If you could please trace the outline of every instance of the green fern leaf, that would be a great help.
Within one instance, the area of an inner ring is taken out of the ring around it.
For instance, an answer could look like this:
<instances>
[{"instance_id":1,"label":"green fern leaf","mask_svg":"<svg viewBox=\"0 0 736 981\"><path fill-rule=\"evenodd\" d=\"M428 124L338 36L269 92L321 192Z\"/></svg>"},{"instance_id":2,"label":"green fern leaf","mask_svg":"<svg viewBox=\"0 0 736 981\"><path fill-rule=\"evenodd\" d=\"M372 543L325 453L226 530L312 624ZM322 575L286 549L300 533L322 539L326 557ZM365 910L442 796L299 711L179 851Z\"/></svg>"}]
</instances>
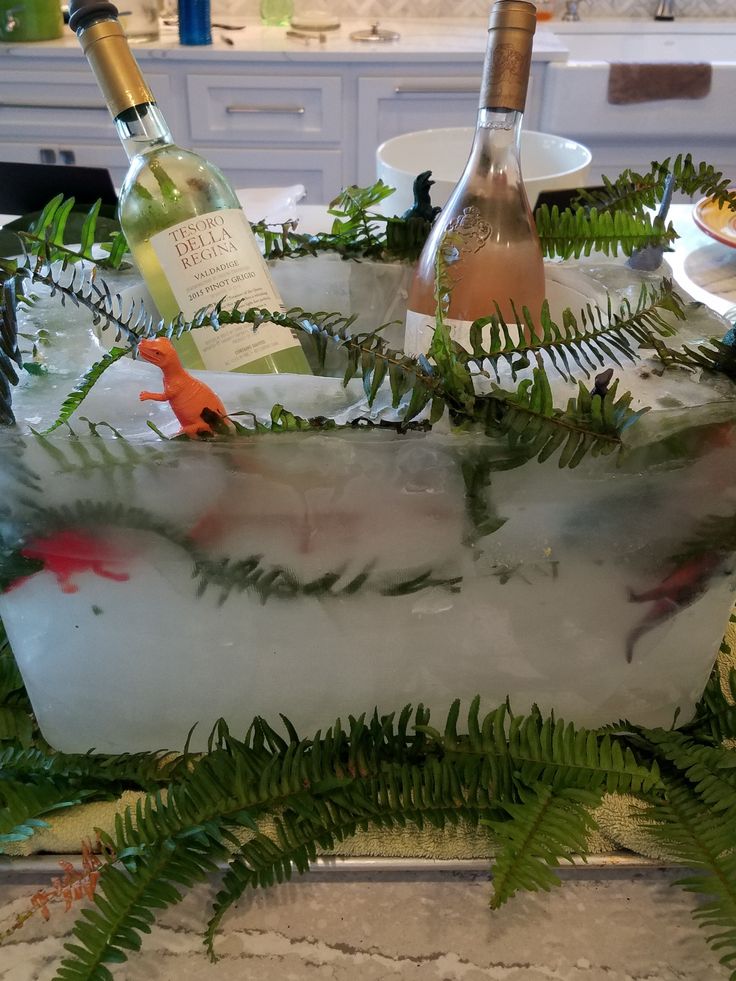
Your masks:
<instances>
[{"instance_id":1,"label":"green fern leaf","mask_svg":"<svg viewBox=\"0 0 736 981\"><path fill-rule=\"evenodd\" d=\"M710 344L700 344L696 350L686 344L680 350L671 348L658 338L652 338L652 343L657 355L665 366L675 365L703 369L711 372L724 374L732 380L736 380L736 348L716 338L711 338Z\"/></svg>"},{"instance_id":2,"label":"green fern leaf","mask_svg":"<svg viewBox=\"0 0 736 981\"><path fill-rule=\"evenodd\" d=\"M545 204L535 211L535 219L544 255L549 258L559 257L564 259L585 257L595 250L607 255L616 255L619 250L626 256L631 255L635 250L653 245L668 245L678 237L672 224L665 227L656 225L648 215L630 213L623 211L599 211L595 208L579 207L562 211L555 205L551 209Z\"/></svg>"},{"instance_id":3,"label":"green fern leaf","mask_svg":"<svg viewBox=\"0 0 736 981\"><path fill-rule=\"evenodd\" d=\"M4 427L13 425L15 421L12 409L12 391L19 381L19 375L16 369L22 367L23 361L18 344L17 296L20 286L15 274L15 263L11 261L3 272L3 278L0 308L0 426Z\"/></svg>"},{"instance_id":4,"label":"green fern leaf","mask_svg":"<svg viewBox=\"0 0 736 981\"><path fill-rule=\"evenodd\" d=\"M0 621L0 774L7 776L6 772L2 765L2 743L11 741L22 749L29 747L33 739L34 729L31 705L25 690L20 672L12 654L2 621ZM0 571L0 583L5 576Z\"/></svg>"},{"instance_id":5,"label":"green fern leaf","mask_svg":"<svg viewBox=\"0 0 736 981\"><path fill-rule=\"evenodd\" d=\"M98 242L99 223L101 200L97 200L84 217L80 231L74 236L80 240L79 248L72 248L64 241L73 232L67 232L67 226L75 205L75 198L66 199L60 193L47 203L39 216L30 226L28 230L17 232L28 255L37 257L46 263L62 260L68 263L76 263L84 259L104 268L118 268L127 249L127 245L123 233L116 231L110 242ZM95 244L103 254L93 258Z\"/></svg>"},{"instance_id":6,"label":"green fern leaf","mask_svg":"<svg viewBox=\"0 0 736 981\"><path fill-rule=\"evenodd\" d=\"M177 904L182 898L181 887L189 888L217 870L217 862L227 854L214 827L192 832L176 840L165 841L141 855L129 855L122 862L122 868L112 864L103 866L94 899L94 907L83 911L73 930L78 943L64 945L70 955L62 961L55 977L56 981L92 981L112 977L105 965L126 962L129 952L140 949L142 933L148 933L154 918L153 911Z\"/></svg>"},{"instance_id":7,"label":"green fern leaf","mask_svg":"<svg viewBox=\"0 0 736 981\"><path fill-rule=\"evenodd\" d=\"M22 782L13 780L4 775L0 781L0 854L6 851L6 846L10 843L24 840L32 836L38 828L47 826L43 818L54 811L74 806L90 796L91 792L69 787L67 781L63 778L55 779L51 777L37 779L32 782Z\"/></svg>"},{"instance_id":8,"label":"green fern leaf","mask_svg":"<svg viewBox=\"0 0 736 981\"><path fill-rule=\"evenodd\" d=\"M706 899L695 911L693 916L708 933L707 940L714 950L727 950L719 960L736 974L736 832L733 822L724 821L722 815L714 813L685 780L674 778L665 778L666 800L650 807L638 819L643 829L650 834L671 854L680 862L693 868L695 874L678 880L677 885Z\"/></svg>"},{"instance_id":9,"label":"green fern leaf","mask_svg":"<svg viewBox=\"0 0 736 981\"><path fill-rule=\"evenodd\" d=\"M90 368L83 376L72 392L63 402L56 420L47 428L39 433L41 435L47 435L68 421L89 393L105 370L129 353L129 348L113 348Z\"/></svg>"},{"instance_id":10,"label":"green fern leaf","mask_svg":"<svg viewBox=\"0 0 736 981\"><path fill-rule=\"evenodd\" d=\"M289 879L294 870L303 874L316 857L318 848L330 849L360 828L390 828L410 823L422 828L426 822L440 829L448 823L456 824L460 817L476 825L481 815L496 813L487 766L478 769L475 780L469 779L463 761L454 762L431 760L415 767L408 763L380 764L363 757L357 749L347 766L363 777L329 787L322 783L318 792L291 797L276 819L274 838L259 832L243 844L236 841L238 851L230 863L215 902L205 941L212 955L215 934L226 912L248 888L261 888ZM369 730L361 720L352 720L350 748L361 745L361 737L368 737Z\"/></svg>"},{"instance_id":11,"label":"green fern leaf","mask_svg":"<svg viewBox=\"0 0 736 981\"><path fill-rule=\"evenodd\" d=\"M496 762L514 774L511 781L499 780L497 786L505 789L505 797L511 797L513 780L518 779L525 785L531 786L541 782L552 787L574 787L583 790L648 794L660 785L660 773L656 759L639 760L624 739L618 739L615 733L591 731L554 718L544 718L537 710L526 716L515 716L503 705L487 715L480 726L483 738L479 744L473 745L466 739L452 739L450 745L438 731L427 726L420 727L435 744L452 758L453 754L460 756L476 755Z\"/></svg>"},{"instance_id":12,"label":"green fern leaf","mask_svg":"<svg viewBox=\"0 0 736 981\"><path fill-rule=\"evenodd\" d=\"M736 739L736 669L731 667L725 680L726 693L718 670L714 670L697 705L693 721L683 727L683 731L700 740L705 740L717 746L727 739Z\"/></svg>"},{"instance_id":13,"label":"green fern leaf","mask_svg":"<svg viewBox=\"0 0 736 981\"><path fill-rule=\"evenodd\" d=\"M97 221L101 206L101 199L98 199L89 211L85 217L80 235L80 250L81 255L89 259L93 258L93 247L95 243L95 236Z\"/></svg>"},{"instance_id":14,"label":"green fern leaf","mask_svg":"<svg viewBox=\"0 0 736 981\"><path fill-rule=\"evenodd\" d=\"M584 856L588 851L587 838L597 826L589 811L600 804L603 792L566 787L555 788L539 783L527 788L519 787L519 803L505 802L501 805L507 816L505 820L481 819L501 845L494 858L492 908L499 908L520 889L548 891L552 887L561 883L552 870L560 864L560 860L572 861L576 855Z\"/></svg>"},{"instance_id":15,"label":"green fern leaf","mask_svg":"<svg viewBox=\"0 0 736 981\"><path fill-rule=\"evenodd\" d=\"M693 738L676 731L658 730L647 730L645 736L660 756L668 760L692 785L694 791L709 808L713 816L718 815L723 823L731 825L736 821L736 759L733 750L699 744Z\"/></svg>"},{"instance_id":16,"label":"green fern leaf","mask_svg":"<svg viewBox=\"0 0 736 981\"><path fill-rule=\"evenodd\" d=\"M641 215L646 208L656 210L664 194L665 182L671 173L675 190L681 191L689 197L697 193L713 198L722 204L736 207L736 195L730 186L730 181L711 165L702 162L696 165L693 161L691 154L678 154L673 163L670 157L661 162L652 162L649 173L641 174L627 168L613 181L603 175L603 190L590 192L581 190L578 200L586 205L614 211L624 211Z\"/></svg>"},{"instance_id":17,"label":"green fern leaf","mask_svg":"<svg viewBox=\"0 0 736 981\"><path fill-rule=\"evenodd\" d=\"M524 450L523 459L537 458L541 463L559 451L558 464L560 468L575 468L586 454L607 454L621 449L623 445L621 434L647 410L630 410L631 395L627 392L617 400L615 382L604 396L593 396L579 383L577 398L570 398L564 411L554 405L547 375L540 368L535 368L532 379L523 380L515 391L507 391L494 384L490 395L477 397L486 404L486 435L504 435L513 449Z\"/></svg>"}]
</instances>

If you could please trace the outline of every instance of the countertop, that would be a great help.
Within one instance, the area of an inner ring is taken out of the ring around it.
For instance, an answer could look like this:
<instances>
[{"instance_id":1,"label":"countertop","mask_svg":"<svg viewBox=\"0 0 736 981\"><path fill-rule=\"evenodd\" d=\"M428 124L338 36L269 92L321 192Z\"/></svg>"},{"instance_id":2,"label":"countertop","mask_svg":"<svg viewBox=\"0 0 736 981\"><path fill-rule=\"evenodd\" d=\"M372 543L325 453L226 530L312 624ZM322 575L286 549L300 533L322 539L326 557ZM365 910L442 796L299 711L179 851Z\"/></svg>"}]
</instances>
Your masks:
<instances>
[{"instance_id":1,"label":"countertop","mask_svg":"<svg viewBox=\"0 0 736 981\"><path fill-rule=\"evenodd\" d=\"M548 893L520 894L498 911L489 910L490 883L483 863L466 863L467 868L442 869L442 863L412 863L413 870L370 860L326 863L307 875L265 891L249 892L226 918L215 948L221 960L212 965L204 952L201 939L215 885L197 887L182 904L164 913L127 964L112 966L115 981L361 981L726 981L727 976L691 915L697 900L672 884L683 871L635 861L604 867L594 861L586 868L561 869L563 886ZM52 981L75 917L57 904L48 923L35 916L0 950L0 981ZM53 862L47 859L44 866L29 864L29 875L0 874L0 920L26 910L33 891L49 883Z\"/></svg>"},{"instance_id":2,"label":"countertop","mask_svg":"<svg viewBox=\"0 0 736 981\"><path fill-rule=\"evenodd\" d=\"M386 19L380 21L380 28L400 32L400 40L382 43L352 41L349 35L354 31L370 28L372 21L369 17L343 21L337 30L324 32L325 42L288 37L284 28L262 26L257 19L223 16L215 20L238 29L227 30L217 27L212 28L213 45L180 46L176 27L164 26L159 40L146 42L133 42L134 54L142 61L149 59L187 60L236 59L248 55L249 60L289 60L329 62L359 61L372 62L393 62L399 59L414 62L436 62L440 56L451 56L453 61L478 61L486 47L486 18L458 18ZM78 41L71 31L65 31L65 35L57 40L27 44L0 44L0 55L12 57L30 56L83 58ZM533 61L563 61L567 59L567 48L551 31L539 30L534 37Z\"/></svg>"},{"instance_id":3,"label":"countertop","mask_svg":"<svg viewBox=\"0 0 736 981\"><path fill-rule=\"evenodd\" d=\"M723 981L728 977L692 916L697 900L672 884L683 872L631 856L593 857L589 865L562 869L563 886L548 893L519 895L499 911L488 910L489 877L483 862L435 862L419 860L322 860L310 874L266 891L248 893L226 919L217 947L221 960L211 965L202 949L201 936L216 887L214 882L194 890L180 906L167 910L144 940L142 952L114 971L116 981L229 981L246 977L251 981L511 981ZM660 274L671 272L682 288L723 315L736 308L736 250L712 240L693 224L690 205L673 205L670 216L681 236ZM75 917L57 904L48 924L36 915L4 943L0 955L0 981L52 981ZM31 895L58 874L57 856L0 861L0 930L28 908ZM316 231L325 224L324 207L297 206L305 230Z\"/></svg>"}]
</instances>

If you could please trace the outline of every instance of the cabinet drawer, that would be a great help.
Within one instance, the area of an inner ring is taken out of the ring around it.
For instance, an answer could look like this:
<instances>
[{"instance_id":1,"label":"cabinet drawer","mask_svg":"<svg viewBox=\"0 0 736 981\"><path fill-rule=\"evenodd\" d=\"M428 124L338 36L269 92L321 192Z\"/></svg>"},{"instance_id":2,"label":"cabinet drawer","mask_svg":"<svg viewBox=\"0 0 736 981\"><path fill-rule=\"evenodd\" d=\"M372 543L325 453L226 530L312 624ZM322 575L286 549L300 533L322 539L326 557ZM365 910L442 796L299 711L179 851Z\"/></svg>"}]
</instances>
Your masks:
<instances>
[{"instance_id":1,"label":"cabinet drawer","mask_svg":"<svg viewBox=\"0 0 736 981\"><path fill-rule=\"evenodd\" d=\"M379 78L359 78L358 94L360 125L358 131L358 165L357 182L362 185L371 184L376 178L376 149L384 140L410 131L451 126L474 126L477 114L480 68L477 73L453 77L423 77L399 76Z\"/></svg>"},{"instance_id":2,"label":"cabinet drawer","mask_svg":"<svg viewBox=\"0 0 736 981\"><path fill-rule=\"evenodd\" d=\"M358 94L357 173L354 179L361 185L371 184L376 178L376 150L385 140L408 132L434 128L465 126L475 127L477 117L482 68L479 61L477 68L468 65L463 75L438 74L432 75L395 75L379 77L363 76L358 79ZM534 129L538 118L537 107L542 86L540 76L544 66L534 63L530 76L525 115L525 128Z\"/></svg>"},{"instance_id":3,"label":"cabinet drawer","mask_svg":"<svg viewBox=\"0 0 736 981\"><path fill-rule=\"evenodd\" d=\"M39 72L1 70L0 75L0 137L38 140L39 134L43 134L43 140L61 138L73 143L79 139L103 140L117 143L114 126L95 79L90 71L64 72L43 71ZM169 78L151 73L147 78L165 113L169 95Z\"/></svg>"},{"instance_id":4,"label":"cabinet drawer","mask_svg":"<svg viewBox=\"0 0 736 981\"><path fill-rule=\"evenodd\" d=\"M288 186L299 183L304 185L306 190L306 203L313 204L326 203L338 194L342 186L342 154L340 150L305 150L297 152L289 149L278 150L262 148L236 149L200 147L196 149L222 170L234 187L239 188L277 186ZM249 215L254 221L263 216Z\"/></svg>"},{"instance_id":5,"label":"cabinet drawer","mask_svg":"<svg viewBox=\"0 0 736 981\"><path fill-rule=\"evenodd\" d=\"M226 75L188 75L187 86L192 140L239 143L339 143L342 131L341 77L294 77Z\"/></svg>"},{"instance_id":6,"label":"cabinet drawer","mask_svg":"<svg viewBox=\"0 0 736 981\"><path fill-rule=\"evenodd\" d=\"M109 171L114 185L119 188L128 169L127 157L120 145L83 145L61 140L48 139L31 143L0 141L0 158L8 162L57 164L60 168L66 165L103 168ZM51 198L58 191L49 185L47 197Z\"/></svg>"}]
</instances>

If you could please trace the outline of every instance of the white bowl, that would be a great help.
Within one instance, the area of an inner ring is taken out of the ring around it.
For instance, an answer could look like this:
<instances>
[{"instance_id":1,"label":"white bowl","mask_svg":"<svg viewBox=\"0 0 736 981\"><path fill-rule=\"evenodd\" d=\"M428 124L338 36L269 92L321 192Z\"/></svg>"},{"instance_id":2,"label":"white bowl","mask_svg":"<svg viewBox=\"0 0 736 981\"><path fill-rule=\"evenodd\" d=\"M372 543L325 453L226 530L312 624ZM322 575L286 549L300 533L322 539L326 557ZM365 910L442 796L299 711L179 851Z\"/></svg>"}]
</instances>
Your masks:
<instances>
[{"instance_id":1,"label":"white bowl","mask_svg":"<svg viewBox=\"0 0 736 981\"><path fill-rule=\"evenodd\" d=\"M386 141L377 148L377 177L397 190L386 201L382 211L399 215L413 205L413 182L418 173L431 169L434 184L431 190L432 202L437 205L444 205L461 174L468 159L474 132L472 126L430 129L403 134ZM525 187L533 208L541 191L572 189L584 185L591 164L591 152L584 145L564 137L533 131L521 131L521 161Z\"/></svg>"}]
</instances>

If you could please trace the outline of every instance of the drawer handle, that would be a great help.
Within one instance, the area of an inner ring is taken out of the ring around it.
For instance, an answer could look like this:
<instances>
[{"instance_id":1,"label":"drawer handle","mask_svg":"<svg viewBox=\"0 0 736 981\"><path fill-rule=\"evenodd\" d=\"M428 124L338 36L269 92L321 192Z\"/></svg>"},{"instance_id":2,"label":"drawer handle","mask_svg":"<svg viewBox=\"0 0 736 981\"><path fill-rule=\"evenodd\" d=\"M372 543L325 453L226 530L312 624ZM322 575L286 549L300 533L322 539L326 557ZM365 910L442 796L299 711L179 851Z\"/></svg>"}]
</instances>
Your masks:
<instances>
[{"instance_id":1,"label":"drawer handle","mask_svg":"<svg viewBox=\"0 0 736 981\"><path fill-rule=\"evenodd\" d=\"M472 84L468 83L467 85L460 84L456 86L451 86L440 88L430 85L397 85L394 89L395 94L432 94L436 95L447 94L477 94L479 90L479 83Z\"/></svg>"},{"instance_id":2,"label":"drawer handle","mask_svg":"<svg viewBox=\"0 0 736 981\"><path fill-rule=\"evenodd\" d=\"M33 109L52 110L56 111L61 110L97 110L107 112L107 107L103 104L71 104L67 103L61 104L49 104L18 102L12 102L0 101L0 109L4 108L15 109Z\"/></svg>"},{"instance_id":3,"label":"drawer handle","mask_svg":"<svg viewBox=\"0 0 736 981\"><path fill-rule=\"evenodd\" d=\"M245 113L268 113L297 114L301 115L305 113L305 108L302 106L269 106L247 105L233 105L225 107L228 114Z\"/></svg>"}]
</instances>

